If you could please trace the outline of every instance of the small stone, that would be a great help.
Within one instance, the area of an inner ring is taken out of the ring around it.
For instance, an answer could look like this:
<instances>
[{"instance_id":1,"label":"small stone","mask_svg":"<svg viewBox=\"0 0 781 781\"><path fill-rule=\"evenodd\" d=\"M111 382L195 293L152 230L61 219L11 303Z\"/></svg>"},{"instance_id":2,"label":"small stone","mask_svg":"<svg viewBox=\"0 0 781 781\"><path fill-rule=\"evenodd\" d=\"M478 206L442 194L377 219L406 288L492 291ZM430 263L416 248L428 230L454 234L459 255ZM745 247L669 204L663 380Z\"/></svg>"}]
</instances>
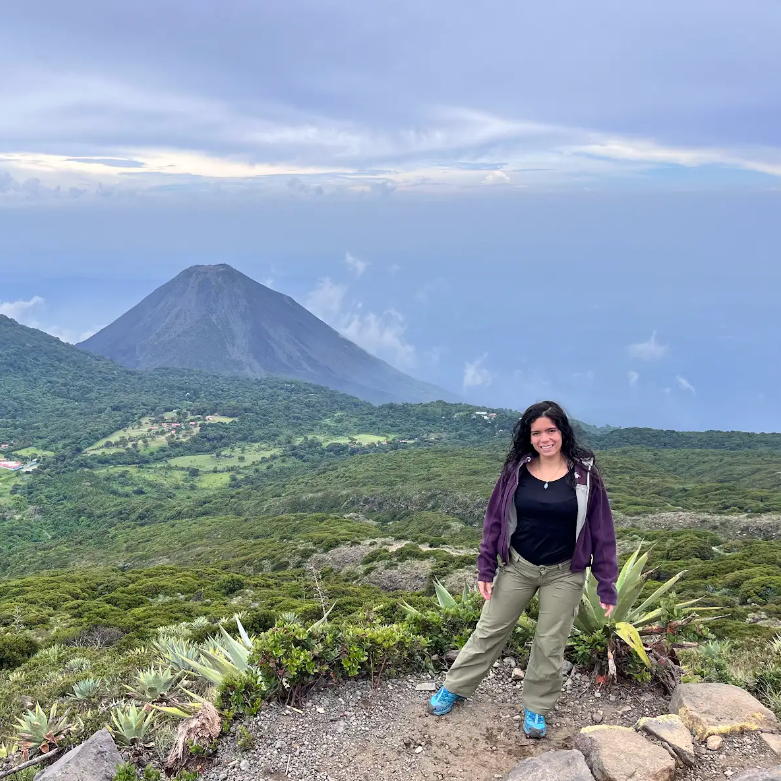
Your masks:
<instances>
[{"instance_id":1,"label":"small stone","mask_svg":"<svg viewBox=\"0 0 781 781\"><path fill-rule=\"evenodd\" d=\"M240 770L245 771L245 772L249 770L251 766L249 761L245 759L240 762L239 766Z\"/></svg>"},{"instance_id":2,"label":"small stone","mask_svg":"<svg viewBox=\"0 0 781 781\"><path fill-rule=\"evenodd\" d=\"M678 715L663 715L656 718L641 718L635 726L636 730L642 731L658 739L673 752L676 757L687 766L692 767L696 764L696 757L690 732L689 732Z\"/></svg>"},{"instance_id":3,"label":"small stone","mask_svg":"<svg viewBox=\"0 0 781 781\"><path fill-rule=\"evenodd\" d=\"M433 682L424 682L417 685L416 688L417 691L433 692L437 690L437 685Z\"/></svg>"},{"instance_id":4,"label":"small stone","mask_svg":"<svg viewBox=\"0 0 781 781\"><path fill-rule=\"evenodd\" d=\"M761 738L774 753L776 756L781 757L781 735L768 733L761 733Z\"/></svg>"},{"instance_id":5,"label":"small stone","mask_svg":"<svg viewBox=\"0 0 781 781\"><path fill-rule=\"evenodd\" d=\"M445 653L443 658L445 662L452 665L456 660L458 656L459 652L456 650L450 650Z\"/></svg>"},{"instance_id":6,"label":"small stone","mask_svg":"<svg viewBox=\"0 0 781 781\"><path fill-rule=\"evenodd\" d=\"M325 713L325 709L321 707L319 707L315 710L320 714L324 714Z\"/></svg>"},{"instance_id":7,"label":"small stone","mask_svg":"<svg viewBox=\"0 0 781 781\"><path fill-rule=\"evenodd\" d=\"M515 667L511 674L511 679L514 681L519 681L524 679L524 672L520 667Z\"/></svg>"},{"instance_id":8,"label":"small stone","mask_svg":"<svg viewBox=\"0 0 781 781\"><path fill-rule=\"evenodd\" d=\"M424 749L423 750L423 746L417 746L415 749L415 753L418 754L422 753Z\"/></svg>"},{"instance_id":9,"label":"small stone","mask_svg":"<svg viewBox=\"0 0 781 781\"><path fill-rule=\"evenodd\" d=\"M602 723L604 716L603 711L599 710L600 711L595 711L591 713L591 719L593 723L598 724Z\"/></svg>"},{"instance_id":10,"label":"small stone","mask_svg":"<svg viewBox=\"0 0 781 781\"><path fill-rule=\"evenodd\" d=\"M593 781L593 777L581 753L575 750L560 750L556 751L549 751L532 758L524 760L516 766L506 778L505 781L550 781L554 779L558 781Z\"/></svg>"},{"instance_id":11,"label":"small stone","mask_svg":"<svg viewBox=\"0 0 781 781\"><path fill-rule=\"evenodd\" d=\"M706 747L711 751L716 751L720 750L723 744L723 738L719 735L712 735L707 738Z\"/></svg>"},{"instance_id":12,"label":"small stone","mask_svg":"<svg viewBox=\"0 0 781 781\"><path fill-rule=\"evenodd\" d=\"M601 698L602 695L601 692L597 691L594 695L595 698Z\"/></svg>"},{"instance_id":13,"label":"small stone","mask_svg":"<svg viewBox=\"0 0 781 781\"><path fill-rule=\"evenodd\" d=\"M506 657L503 659L503 663L505 666L514 668L517 664L515 659L511 657Z\"/></svg>"},{"instance_id":14,"label":"small stone","mask_svg":"<svg viewBox=\"0 0 781 781\"><path fill-rule=\"evenodd\" d=\"M582 752L595 778L606 781L674 781L676 762L664 748L652 743L630 728L610 725L594 725L582 729L575 735L574 747Z\"/></svg>"},{"instance_id":15,"label":"small stone","mask_svg":"<svg viewBox=\"0 0 781 781\"><path fill-rule=\"evenodd\" d=\"M492 668L497 668L500 666L500 662L498 660L494 662L492 666L494 667Z\"/></svg>"}]
</instances>

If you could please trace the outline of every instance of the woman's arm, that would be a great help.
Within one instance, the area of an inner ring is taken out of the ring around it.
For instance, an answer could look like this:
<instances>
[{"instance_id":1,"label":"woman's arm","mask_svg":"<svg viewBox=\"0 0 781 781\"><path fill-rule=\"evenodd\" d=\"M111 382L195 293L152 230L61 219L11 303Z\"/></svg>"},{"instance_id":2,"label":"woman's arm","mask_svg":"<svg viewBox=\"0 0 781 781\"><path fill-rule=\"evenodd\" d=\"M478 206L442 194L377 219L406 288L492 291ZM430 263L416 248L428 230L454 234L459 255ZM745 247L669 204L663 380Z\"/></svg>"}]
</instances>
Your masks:
<instances>
[{"instance_id":1,"label":"woman's arm","mask_svg":"<svg viewBox=\"0 0 781 781\"><path fill-rule=\"evenodd\" d=\"M589 523L592 546L592 572L597 582L597 593L602 604L611 607L617 603L617 593L615 585L618 578L618 568L615 531L612 513L602 478L594 474L589 513Z\"/></svg>"},{"instance_id":2,"label":"woman's arm","mask_svg":"<svg viewBox=\"0 0 781 781\"><path fill-rule=\"evenodd\" d=\"M504 469L493 489L485 514L482 539L480 545L478 560L478 581L491 585L496 573L502 527L502 505L507 482L507 470Z\"/></svg>"}]
</instances>

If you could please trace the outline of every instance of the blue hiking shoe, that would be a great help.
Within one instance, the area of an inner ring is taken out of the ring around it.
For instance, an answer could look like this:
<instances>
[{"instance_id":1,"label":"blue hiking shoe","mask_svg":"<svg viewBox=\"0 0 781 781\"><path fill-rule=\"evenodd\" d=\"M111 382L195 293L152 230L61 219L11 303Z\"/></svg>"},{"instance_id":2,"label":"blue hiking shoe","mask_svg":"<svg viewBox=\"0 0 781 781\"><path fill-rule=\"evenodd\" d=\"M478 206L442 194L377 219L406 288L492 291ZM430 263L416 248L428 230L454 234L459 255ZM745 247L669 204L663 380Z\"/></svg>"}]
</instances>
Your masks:
<instances>
[{"instance_id":1,"label":"blue hiking shoe","mask_svg":"<svg viewBox=\"0 0 781 781\"><path fill-rule=\"evenodd\" d=\"M544 738L546 734L546 726L545 717L525 709L524 721L523 726L523 730L527 738L536 739Z\"/></svg>"},{"instance_id":2,"label":"blue hiking shoe","mask_svg":"<svg viewBox=\"0 0 781 781\"><path fill-rule=\"evenodd\" d=\"M429 702L429 711L436 716L442 716L448 714L452 709L455 703L466 698L464 698L449 691L443 686L433 695Z\"/></svg>"}]
</instances>

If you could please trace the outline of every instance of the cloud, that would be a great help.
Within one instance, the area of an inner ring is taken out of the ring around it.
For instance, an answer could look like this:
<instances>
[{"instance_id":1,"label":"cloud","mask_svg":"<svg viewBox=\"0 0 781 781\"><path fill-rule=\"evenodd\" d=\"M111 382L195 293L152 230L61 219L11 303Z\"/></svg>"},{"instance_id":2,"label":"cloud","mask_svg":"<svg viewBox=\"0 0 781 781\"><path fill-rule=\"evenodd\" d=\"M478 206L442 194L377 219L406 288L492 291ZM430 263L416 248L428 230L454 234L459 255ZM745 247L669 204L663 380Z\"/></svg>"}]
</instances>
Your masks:
<instances>
[{"instance_id":1,"label":"cloud","mask_svg":"<svg viewBox=\"0 0 781 781\"><path fill-rule=\"evenodd\" d=\"M629 370L628 375L628 379L630 387L635 387L639 380L640 376L638 372Z\"/></svg>"},{"instance_id":2,"label":"cloud","mask_svg":"<svg viewBox=\"0 0 781 781\"><path fill-rule=\"evenodd\" d=\"M361 277L367 269L369 264L365 261L353 255L349 252L347 252L345 258L345 263L353 272L357 277Z\"/></svg>"},{"instance_id":3,"label":"cloud","mask_svg":"<svg viewBox=\"0 0 781 781\"><path fill-rule=\"evenodd\" d=\"M320 279L316 287L308 296L304 306L317 317L331 324L341 313L345 294L347 290L346 286L333 283L329 277Z\"/></svg>"},{"instance_id":4,"label":"cloud","mask_svg":"<svg viewBox=\"0 0 781 781\"><path fill-rule=\"evenodd\" d=\"M498 170L500 171L494 171L488 174L483 181L486 184L511 184L511 179L504 171Z\"/></svg>"},{"instance_id":5,"label":"cloud","mask_svg":"<svg viewBox=\"0 0 781 781\"><path fill-rule=\"evenodd\" d=\"M13 302L0 302L0 313L19 322L26 322L27 316L30 310L41 305L45 304L45 300L39 296L33 296L30 300L26 301L21 300Z\"/></svg>"},{"instance_id":6,"label":"cloud","mask_svg":"<svg viewBox=\"0 0 781 781\"><path fill-rule=\"evenodd\" d=\"M308 295L305 304L307 309L337 330L341 334L372 354L387 360L398 368L405 370L414 366L416 362L416 348L406 340L406 320L400 312L391 308L379 314L371 311L365 312L360 302L345 307L345 298L348 286L335 283L327 277L318 281L317 287Z\"/></svg>"},{"instance_id":7,"label":"cloud","mask_svg":"<svg viewBox=\"0 0 781 781\"><path fill-rule=\"evenodd\" d=\"M663 345L657 341L657 332L653 331L650 338L646 341L632 344L627 347L627 352L630 357L648 361L655 361L660 360L668 355L670 351L669 345Z\"/></svg>"},{"instance_id":8,"label":"cloud","mask_svg":"<svg viewBox=\"0 0 781 781\"><path fill-rule=\"evenodd\" d=\"M696 395L696 391L694 387L687 379L680 375L676 375L675 379L681 389L692 393L692 395Z\"/></svg>"},{"instance_id":9,"label":"cloud","mask_svg":"<svg viewBox=\"0 0 781 781\"><path fill-rule=\"evenodd\" d=\"M369 312L364 314L358 311L346 316L337 328L344 336L376 356L385 357L398 368L405 369L412 368L416 362L416 348L406 340L406 322L404 316L392 308L380 314Z\"/></svg>"},{"instance_id":10,"label":"cloud","mask_svg":"<svg viewBox=\"0 0 781 781\"><path fill-rule=\"evenodd\" d=\"M36 315L38 309L45 306L45 299L37 295L26 301L22 300L11 302L0 302L0 314L5 315L29 327L43 331L67 343L74 344L85 340L102 328L102 326L86 331L80 332L54 325L43 325L38 319Z\"/></svg>"},{"instance_id":11,"label":"cloud","mask_svg":"<svg viewBox=\"0 0 781 781\"><path fill-rule=\"evenodd\" d=\"M473 387L486 387L491 385L495 377L484 365L489 354L486 353L472 362L466 362L464 367L463 384L464 391Z\"/></svg>"}]
</instances>

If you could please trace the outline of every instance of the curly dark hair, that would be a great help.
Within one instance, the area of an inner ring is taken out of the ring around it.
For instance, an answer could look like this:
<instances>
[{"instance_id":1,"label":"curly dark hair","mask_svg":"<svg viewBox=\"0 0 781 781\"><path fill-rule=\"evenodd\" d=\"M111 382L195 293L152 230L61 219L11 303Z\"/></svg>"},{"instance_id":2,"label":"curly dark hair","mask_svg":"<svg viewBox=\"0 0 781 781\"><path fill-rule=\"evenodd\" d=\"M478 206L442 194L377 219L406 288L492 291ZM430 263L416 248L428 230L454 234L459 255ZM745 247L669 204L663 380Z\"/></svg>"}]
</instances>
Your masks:
<instances>
[{"instance_id":1,"label":"curly dark hair","mask_svg":"<svg viewBox=\"0 0 781 781\"><path fill-rule=\"evenodd\" d=\"M561 433L562 437L562 444L561 451L569 466L570 472L568 479L572 479L571 471L576 464L581 463L588 459L594 460L594 453L590 449L578 442L574 429L565 411L558 403L551 401L544 401L532 405L525 411L513 430L513 440L505 462L505 469L514 466L523 458L528 455L536 452L531 442L531 429L534 422L542 417L546 417L553 421ZM591 470L597 471L595 460Z\"/></svg>"}]
</instances>

